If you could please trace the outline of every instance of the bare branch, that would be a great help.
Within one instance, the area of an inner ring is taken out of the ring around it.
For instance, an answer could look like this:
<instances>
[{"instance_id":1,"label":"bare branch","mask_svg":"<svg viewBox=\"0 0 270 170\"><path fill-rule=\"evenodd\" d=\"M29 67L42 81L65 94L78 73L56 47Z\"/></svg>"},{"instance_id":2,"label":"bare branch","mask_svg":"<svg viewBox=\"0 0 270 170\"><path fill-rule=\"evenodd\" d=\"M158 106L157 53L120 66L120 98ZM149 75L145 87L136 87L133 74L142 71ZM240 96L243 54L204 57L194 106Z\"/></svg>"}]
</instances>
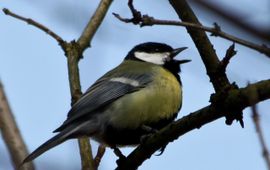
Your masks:
<instances>
[{"instance_id":1,"label":"bare branch","mask_svg":"<svg viewBox=\"0 0 270 170\"><path fill-rule=\"evenodd\" d=\"M72 104L74 104L81 96L81 90L79 72L78 63L82 56L83 51L88 47L96 31L100 25L103 20L110 5L112 1L113 0L102 0L99 5L91 19L89 21L86 27L77 42L75 41L65 44L64 49L66 57L67 55L68 64L69 80L71 96L72 96ZM79 141L80 150L82 167L83 170L93 169L97 168L97 167L93 158L91 147L90 143L88 138L80 138Z\"/></svg>"},{"instance_id":2,"label":"bare branch","mask_svg":"<svg viewBox=\"0 0 270 170\"><path fill-rule=\"evenodd\" d=\"M82 56L83 51L87 48L96 31L100 25L103 20L108 9L112 1L113 0L102 0L99 5L95 13L89 21L86 27L77 42L76 41L66 42L59 36L48 28L41 24L29 18L23 17L9 11L8 9L4 8L3 11L6 14L23 21L40 29L48 34L54 38L60 45L64 51L67 58L68 64L69 83L70 87L70 91L72 98L72 105L80 98L82 93L81 90L79 72L78 63ZM83 170L95 169L95 163L93 159L91 147L90 143L88 138L80 138L78 142L80 150L82 167Z\"/></svg>"},{"instance_id":3,"label":"bare branch","mask_svg":"<svg viewBox=\"0 0 270 170\"><path fill-rule=\"evenodd\" d=\"M263 44L264 45L259 45L254 43L237 37L229 34L221 30L221 28L216 24L218 23L214 23L214 27L210 27L204 26L203 25L189 22L184 22L168 20L164 20L156 19L153 17L147 15L143 15L138 11L134 9L133 11L132 9L133 18L124 18L119 15L120 14L114 13L113 14L114 16L121 21L127 23L132 23L136 25L140 25L141 27L146 26L160 25L164 25L169 26L167 25L176 26L181 26L186 27L193 28L206 31L212 33L211 35L214 36L218 36L233 42L237 43L255 50L266 55L268 57L270 57L270 48Z\"/></svg>"},{"instance_id":4,"label":"bare branch","mask_svg":"<svg viewBox=\"0 0 270 170\"><path fill-rule=\"evenodd\" d=\"M18 166L22 170L30 170L34 169L33 163L31 162L21 167L20 167L21 163L26 156L28 155L28 151L21 135L18 127L9 105L5 94L4 91L2 83L0 81L0 127L1 133L6 144L13 162L14 169L18 169Z\"/></svg>"},{"instance_id":5,"label":"bare branch","mask_svg":"<svg viewBox=\"0 0 270 170\"><path fill-rule=\"evenodd\" d=\"M68 68L68 74L70 90L71 95L72 99L71 105L72 105L80 98L82 94L81 90L80 79L78 63L82 55L81 50L81 49L76 41L72 41L70 42L65 44L63 50L65 50L65 54L67 58ZM88 138L82 137L84 138L79 138L78 142L80 150L82 170L94 169L94 163L93 159L91 146Z\"/></svg>"},{"instance_id":6,"label":"bare branch","mask_svg":"<svg viewBox=\"0 0 270 170\"><path fill-rule=\"evenodd\" d=\"M90 20L89 21L83 32L77 41L81 48L83 52L83 50L90 46L91 42L92 39L94 35L104 18L109 8L112 1L113 0L101 0L101 1L94 14Z\"/></svg>"},{"instance_id":7,"label":"bare branch","mask_svg":"<svg viewBox=\"0 0 270 170\"><path fill-rule=\"evenodd\" d=\"M95 166L96 168L99 167L100 162L106 150L106 147L103 145L99 145L97 153L94 159Z\"/></svg>"},{"instance_id":8,"label":"bare branch","mask_svg":"<svg viewBox=\"0 0 270 170\"><path fill-rule=\"evenodd\" d=\"M82 55L81 54L81 49L78 44L74 41L72 41L68 43L63 40L63 39L48 28L41 24L31 19L20 16L9 11L8 9L4 8L3 10L6 15L9 15L23 21L27 22L27 23L36 27L47 33L55 39L59 44L65 52L66 57L67 55L68 65L68 69L70 86L70 90L72 98L72 104L76 102L82 94L81 91L79 76L78 62ZM90 143L88 138L81 138L77 140L79 145L80 150L82 169L84 170L93 169L94 165ZM23 156L26 157L27 155Z\"/></svg>"},{"instance_id":9,"label":"bare branch","mask_svg":"<svg viewBox=\"0 0 270 170\"><path fill-rule=\"evenodd\" d=\"M218 57L209 39L204 31L188 27L186 27L186 28L198 50L198 51L205 66L207 74L208 75L213 86L217 94L222 94L221 96L225 97L228 93L229 90L238 88L236 84L231 84L229 81L227 76L225 72L222 72L219 68L220 62ZM190 22L198 25L202 25L201 24L197 17L189 5L186 0L169 0L169 1L181 20L185 22ZM237 112L237 114L234 114L228 113L226 117L226 121L225 121L227 125L231 125L234 120L235 120L239 121L241 126L244 127L244 123L242 119L242 112ZM220 102L218 100L217 102L213 100L216 104ZM216 26L217 30L219 30L218 26L217 28Z\"/></svg>"},{"instance_id":10,"label":"bare branch","mask_svg":"<svg viewBox=\"0 0 270 170\"><path fill-rule=\"evenodd\" d=\"M223 99L222 105L217 106L212 104L190 114L168 125L156 133L146 138L142 144L138 146L135 150L124 159L120 160L118 165L117 170L123 170L127 169L131 170L136 169L146 160L150 158L154 152L165 146L170 142L172 142L177 139L181 136L192 130L197 129L213 121L225 116L227 112L234 112L240 110L242 110L247 107L255 104L259 102L270 98L270 79L268 80L262 81L249 85L244 88L231 90L226 98ZM249 100L255 90L258 94L258 98L255 100Z\"/></svg>"},{"instance_id":11,"label":"bare branch","mask_svg":"<svg viewBox=\"0 0 270 170\"><path fill-rule=\"evenodd\" d=\"M222 61L220 63L220 67L219 69L223 72L225 72L228 65L231 59L235 54L236 56L237 51L235 51L235 45L234 43L227 49L226 54Z\"/></svg>"},{"instance_id":12,"label":"bare branch","mask_svg":"<svg viewBox=\"0 0 270 170\"><path fill-rule=\"evenodd\" d=\"M94 170L95 168L95 164L92 153L92 149L90 144L89 139L88 137L82 137L78 139L79 149L80 149L81 163L81 167L82 165L81 169L84 170Z\"/></svg>"},{"instance_id":13,"label":"bare branch","mask_svg":"<svg viewBox=\"0 0 270 170\"><path fill-rule=\"evenodd\" d=\"M66 44L64 50L68 60L68 64L69 78L70 88L72 99L72 104L74 104L81 96L81 88L80 83L78 63L82 56L83 51L88 47L89 47L91 41L95 33L103 20L110 5L112 1L113 0L102 0L99 5L91 19L89 21L86 27L77 42L75 41L69 42L71 43ZM97 167L93 158L91 147L90 143L88 138L80 138L79 141L80 150L82 167L83 170L93 169L97 168Z\"/></svg>"},{"instance_id":14,"label":"bare branch","mask_svg":"<svg viewBox=\"0 0 270 170\"><path fill-rule=\"evenodd\" d=\"M26 18L12 12L8 9L7 8L3 8L3 11L5 14L20 20L25 22L38 28L43 31L49 35L53 38L61 45L65 42L64 41L61 37L45 26L37 22L30 18Z\"/></svg>"},{"instance_id":15,"label":"bare branch","mask_svg":"<svg viewBox=\"0 0 270 170\"><path fill-rule=\"evenodd\" d=\"M252 116L258 136L262 149L262 155L265 160L265 161L267 165L268 170L270 170L270 158L268 150L264 139L262 129L261 129L259 113L257 111L256 105L254 105L251 107L253 116Z\"/></svg>"},{"instance_id":16,"label":"bare branch","mask_svg":"<svg viewBox=\"0 0 270 170\"><path fill-rule=\"evenodd\" d=\"M246 16L244 15L239 13L233 12L223 9L220 5L217 5L218 3L215 4L211 2L203 0L193 0L191 1L203 7L216 14L230 22L234 25L237 26L243 30L248 32L250 34L264 40L269 41L270 41L270 32L269 28L268 31L261 30L248 23L244 22L245 21L238 16Z\"/></svg>"}]
</instances>

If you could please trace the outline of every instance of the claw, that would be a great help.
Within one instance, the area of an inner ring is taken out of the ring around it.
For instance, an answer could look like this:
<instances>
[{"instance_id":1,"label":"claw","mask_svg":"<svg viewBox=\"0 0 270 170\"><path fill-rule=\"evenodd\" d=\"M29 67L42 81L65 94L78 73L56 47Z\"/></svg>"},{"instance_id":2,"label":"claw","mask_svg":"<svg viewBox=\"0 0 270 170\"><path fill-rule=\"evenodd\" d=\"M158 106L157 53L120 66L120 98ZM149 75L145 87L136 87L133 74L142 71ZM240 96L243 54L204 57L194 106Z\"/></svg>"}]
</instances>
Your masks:
<instances>
[{"instance_id":1,"label":"claw","mask_svg":"<svg viewBox=\"0 0 270 170\"><path fill-rule=\"evenodd\" d=\"M158 130L155 129L151 127L146 125L142 125L141 128L141 129L147 133L147 134L141 136L140 140L140 144L143 144L148 137L156 133Z\"/></svg>"},{"instance_id":2,"label":"claw","mask_svg":"<svg viewBox=\"0 0 270 170\"><path fill-rule=\"evenodd\" d=\"M167 144L163 146L159 149L159 153L154 156L158 156L162 155L166 148Z\"/></svg>"}]
</instances>

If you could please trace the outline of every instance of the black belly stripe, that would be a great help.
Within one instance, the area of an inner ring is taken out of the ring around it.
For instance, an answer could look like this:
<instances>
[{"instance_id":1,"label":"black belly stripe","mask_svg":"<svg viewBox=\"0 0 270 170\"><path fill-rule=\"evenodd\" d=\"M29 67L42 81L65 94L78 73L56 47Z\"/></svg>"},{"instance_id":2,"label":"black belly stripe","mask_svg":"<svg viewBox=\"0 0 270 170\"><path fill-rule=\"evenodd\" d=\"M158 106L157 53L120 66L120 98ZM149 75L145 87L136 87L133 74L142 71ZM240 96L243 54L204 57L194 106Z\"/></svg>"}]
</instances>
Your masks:
<instances>
[{"instance_id":1,"label":"black belly stripe","mask_svg":"<svg viewBox=\"0 0 270 170\"><path fill-rule=\"evenodd\" d=\"M140 143L140 140L143 135L147 135L149 132L141 128L133 129L118 129L112 126L113 125L109 125L106 127L105 134L107 135L103 136L103 137L106 144L112 147L116 146L113 144L122 145L135 145ZM167 119L163 119L155 123L153 123L145 124L145 125L157 130L159 130L161 129L170 123L176 118L177 114L176 112L174 115L173 113L173 117Z\"/></svg>"}]
</instances>

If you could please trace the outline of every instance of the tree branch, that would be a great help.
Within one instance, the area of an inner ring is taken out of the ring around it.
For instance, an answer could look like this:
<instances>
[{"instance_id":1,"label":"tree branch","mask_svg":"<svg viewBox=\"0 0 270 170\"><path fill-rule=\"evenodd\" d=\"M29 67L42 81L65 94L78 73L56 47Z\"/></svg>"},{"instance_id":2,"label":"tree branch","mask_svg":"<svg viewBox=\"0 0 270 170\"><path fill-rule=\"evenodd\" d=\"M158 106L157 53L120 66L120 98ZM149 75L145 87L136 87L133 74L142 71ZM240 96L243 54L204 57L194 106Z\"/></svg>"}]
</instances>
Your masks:
<instances>
[{"instance_id":1,"label":"tree branch","mask_svg":"<svg viewBox=\"0 0 270 170\"><path fill-rule=\"evenodd\" d=\"M259 113L257 111L256 105L251 106L252 112L253 116L252 114L253 121L255 125L256 131L258 135L259 140L262 148L262 155L265 160L268 170L270 170L270 158L268 150L264 139L262 129L261 129Z\"/></svg>"},{"instance_id":2,"label":"tree branch","mask_svg":"<svg viewBox=\"0 0 270 170\"><path fill-rule=\"evenodd\" d=\"M133 14L133 18L129 18L131 19L121 17L118 13L113 13L114 16L121 21L127 23L132 23L136 25L140 25L141 27L145 26L162 25L169 26L167 25L176 26L181 26L186 27L193 28L206 31L212 33L211 36L218 36L228 40L242 45L257 51L264 54L269 58L270 58L270 48L263 44L264 45L259 45L254 43L237 37L229 34L221 30L221 28L216 24L218 23L214 23L214 27L209 27L189 22L182 22L178 21L166 20L155 19L154 17L146 15L140 15L142 14L138 11L134 9L134 11L132 11Z\"/></svg>"},{"instance_id":3,"label":"tree branch","mask_svg":"<svg viewBox=\"0 0 270 170\"><path fill-rule=\"evenodd\" d=\"M100 162L106 150L106 147L103 145L99 145L97 153L94 160L95 166L96 168L99 167Z\"/></svg>"},{"instance_id":4,"label":"tree branch","mask_svg":"<svg viewBox=\"0 0 270 170\"><path fill-rule=\"evenodd\" d=\"M236 55L237 51L235 51L235 44L233 44L227 49L226 54L225 56L220 63L220 67L219 70L220 68L222 72L225 72L228 65L232 57Z\"/></svg>"},{"instance_id":5,"label":"tree branch","mask_svg":"<svg viewBox=\"0 0 270 170\"><path fill-rule=\"evenodd\" d=\"M89 47L89 43L90 43L93 36L100 25L112 1L113 0L102 0L99 5L91 19L89 21L86 27L80 37L78 41L73 41L65 45L65 55L67 56L68 64L69 80L70 88L72 99L72 104L74 104L81 96L81 88L80 83L78 63L82 56L83 51L88 47ZM79 144L81 157L82 169L85 170L93 169L98 168L94 166L96 166L93 158L91 146L88 138L80 138L79 140Z\"/></svg>"},{"instance_id":6,"label":"tree branch","mask_svg":"<svg viewBox=\"0 0 270 170\"><path fill-rule=\"evenodd\" d=\"M202 60L204 64L208 75L217 94L218 93L222 93L222 95L226 96L228 91L231 89L235 89L239 88L234 84L231 84L228 79L226 73L220 69L220 62L213 46L204 31L188 27L186 27L186 28L197 48ZM196 16L190 7L186 0L169 0L169 1L181 20L185 22L195 23L193 24L201 25L201 24ZM242 112L237 113L239 114L228 114L226 117L226 124L231 125L233 121L234 120L235 120L239 121L241 126L244 127L244 123L242 119ZM215 102L217 101L211 100L211 102Z\"/></svg>"},{"instance_id":7,"label":"tree branch","mask_svg":"<svg viewBox=\"0 0 270 170\"><path fill-rule=\"evenodd\" d=\"M104 18L109 8L111 3L112 3L112 0L101 0L101 1L94 14L90 20L89 21L83 32L77 41L80 46L82 50L84 50L91 45L91 41L94 35Z\"/></svg>"},{"instance_id":8,"label":"tree branch","mask_svg":"<svg viewBox=\"0 0 270 170\"><path fill-rule=\"evenodd\" d=\"M64 41L61 37L45 26L37 22L30 18L26 18L12 12L8 9L6 8L4 8L2 9L5 14L20 20L25 22L29 24L38 28L43 31L49 35L53 38L62 46L62 45L64 42Z\"/></svg>"},{"instance_id":9,"label":"tree branch","mask_svg":"<svg viewBox=\"0 0 270 170\"><path fill-rule=\"evenodd\" d=\"M82 95L80 81L79 70L78 63L82 55L81 49L76 41L71 41L70 43L66 43L64 47L66 57L67 57L68 72L70 91L72 99L71 105L73 105L81 96ZM79 149L80 149L81 161L82 168L83 170L94 169L94 164L91 146L88 138L84 137L78 139Z\"/></svg>"},{"instance_id":10,"label":"tree branch","mask_svg":"<svg viewBox=\"0 0 270 170\"><path fill-rule=\"evenodd\" d=\"M265 80L246 86L248 87L237 89L231 89L227 97L222 99L223 101L221 105L215 106L217 105L212 104L190 114L168 125L156 133L145 139L143 143L136 148L126 159L119 161L118 167L115 169L120 170L128 169L130 170L137 169L145 160L150 158L152 154L164 146L180 137L181 136L192 130L201 128L204 125L222 117L226 116L226 113L231 112L235 112L239 110L242 110L247 107L267 99L270 99L270 80ZM251 100L250 98L254 92L254 91L258 94L258 98L255 100Z\"/></svg>"},{"instance_id":11,"label":"tree branch","mask_svg":"<svg viewBox=\"0 0 270 170\"><path fill-rule=\"evenodd\" d=\"M6 144L10 154L13 164L14 169L18 169L21 163L28 154L28 151L21 135L10 107L7 100L2 83L0 82L0 128L2 136ZM34 169L34 165L31 162L25 165L19 168L22 170L32 170Z\"/></svg>"},{"instance_id":12,"label":"tree branch","mask_svg":"<svg viewBox=\"0 0 270 170\"><path fill-rule=\"evenodd\" d=\"M269 29L265 31L257 28L253 25L247 23L240 17L238 16L243 16L247 17L243 14L242 14L226 10L221 5L217 5L218 3L215 4L211 2L202 0L193 0L191 1L201 6L217 15L230 22L234 25L249 33L250 34L263 40L270 41L270 34Z\"/></svg>"},{"instance_id":13,"label":"tree branch","mask_svg":"<svg viewBox=\"0 0 270 170\"><path fill-rule=\"evenodd\" d=\"M88 23L80 37L77 41L66 42L62 38L52 31L43 25L31 19L20 16L9 11L8 9L4 8L3 11L6 14L28 23L38 28L47 33L55 39L60 45L64 51L67 58L68 71L69 79L70 91L72 98L72 105L80 98L82 93L81 91L78 62L82 58L82 54L84 50L88 47L96 31L100 25L103 20L110 5L113 0L101 0L101 1L94 14ZM84 170L95 169L95 163L93 159L91 147L90 143L88 138L80 138L78 142L79 144L81 158L82 168Z\"/></svg>"},{"instance_id":14,"label":"tree branch","mask_svg":"<svg viewBox=\"0 0 270 170\"><path fill-rule=\"evenodd\" d=\"M225 116L227 124L231 124L235 117L243 127L242 116L242 111L244 108L263 100L270 98L270 80L262 81L252 85L247 86L246 88L238 89L238 87L228 81L225 71L221 72L219 68L220 68L221 63L218 58L212 45L204 32L197 29L186 27L200 53L208 74L217 94L211 99L212 104L195 112L194 112L167 126L157 133L151 136L140 145L125 159L119 159L117 169L136 169L157 150L165 146L170 142L176 139L180 136L194 129L199 128L204 125L217 119ZM185 22L193 23L197 25L201 25L197 18L185 0L170 0L170 2L175 9L181 19ZM254 100L250 103L249 94L255 90L258 94L258 100ZM134 12L140 17L140 13L135 10L131 10ZM124 19L125 21L132 22L137 22L133 21ZM233 52L229 55L232 56ZM238 114L231 114L236 113Z\"/></svg>"}]
</instances>

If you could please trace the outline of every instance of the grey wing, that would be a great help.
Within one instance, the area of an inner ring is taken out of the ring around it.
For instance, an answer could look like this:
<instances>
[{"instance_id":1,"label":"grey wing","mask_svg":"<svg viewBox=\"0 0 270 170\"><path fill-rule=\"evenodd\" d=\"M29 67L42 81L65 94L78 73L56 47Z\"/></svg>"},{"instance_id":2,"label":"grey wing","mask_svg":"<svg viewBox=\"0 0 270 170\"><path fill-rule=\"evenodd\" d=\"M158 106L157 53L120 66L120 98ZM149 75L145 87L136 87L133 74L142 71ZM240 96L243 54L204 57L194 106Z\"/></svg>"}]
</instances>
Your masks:
<instances>
[{"instance_id":1,"label":"grey wing","mask_svg":"<svg viewBox=\"0 0 270 170\"><path fill-rule=\"evenodd\" d=\"M145 87L148 83L152 81L152 74L123 74L108 78L103 78L104 76L91 86L83 95L74 105L71 109L68 114L67 120L57 129L53 132L58 132L65 128L69 124L74 121L84 116L99 113L96 111L103 108L107 105L126 94L131 93L140 89L141 88Z\"/></svg>"}]
</instances>

